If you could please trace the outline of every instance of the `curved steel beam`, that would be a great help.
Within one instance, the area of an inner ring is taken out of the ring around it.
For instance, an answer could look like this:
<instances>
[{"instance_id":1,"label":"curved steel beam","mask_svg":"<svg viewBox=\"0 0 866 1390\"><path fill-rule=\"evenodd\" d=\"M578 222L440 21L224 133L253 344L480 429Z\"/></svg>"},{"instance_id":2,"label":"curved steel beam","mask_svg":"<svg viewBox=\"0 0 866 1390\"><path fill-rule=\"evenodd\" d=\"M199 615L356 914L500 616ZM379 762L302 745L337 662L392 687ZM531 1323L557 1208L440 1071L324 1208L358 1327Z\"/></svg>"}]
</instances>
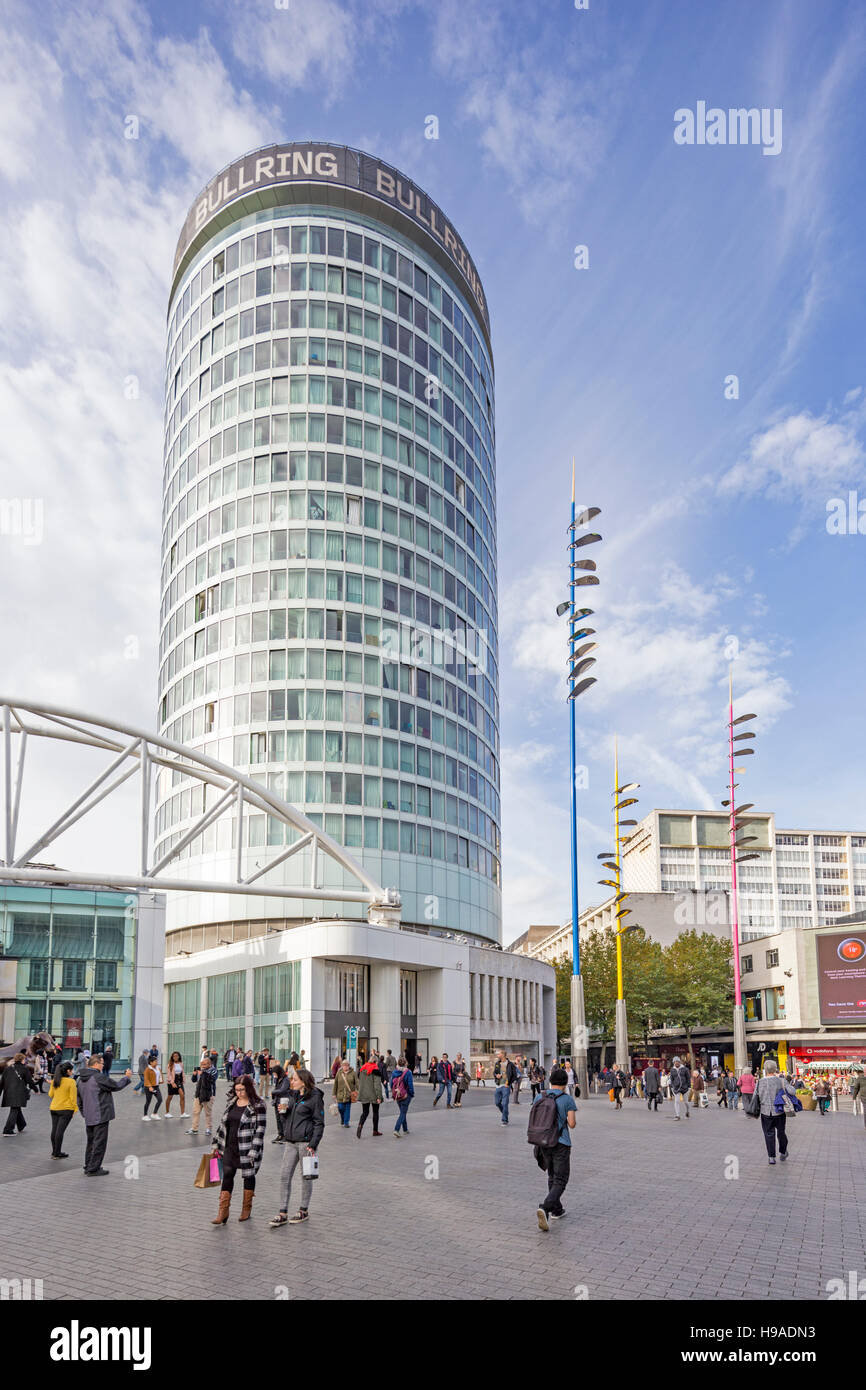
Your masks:
<instances>
[{"instance_id":1,"label":"curved steel beam","mask_svg":"<svg viewBox=\"0 0 866 1390\"><path fill-rule=\"evenodd\" d=\"M25 881L98 883L163 891L197 891L358 902L389 909L394 918L399 918L400 893L382 887L346 849L292 805L249 776L194 749L121 722L45 704L0 696L5 756L5 857L0 868L0 878ZM141 774L141 866L138 875L78 874L73 871L27 867L30 860L138 770ZM28 737L44 737L99 748L113 755L107 767L21 855L14 852L24 766L23 752ZM200 815L150 869L148 863L150 784L154 765L218 789L222 794L208 807L205 792ZM166 867L189 843L234 804L239 820L236 882L200 882L163 875ZM302 837L245 880L242 875L242 820L245 805L274 818ZM272 887L262 880L270 869L310 845L314 881L305 887ZM359 889L319 889L315 883L316 854L319 849L359 882ZM14 784L12 776L12 737L22 738ZM113 777L127 759L133 764Z\"/></svg>"}]
</instances>

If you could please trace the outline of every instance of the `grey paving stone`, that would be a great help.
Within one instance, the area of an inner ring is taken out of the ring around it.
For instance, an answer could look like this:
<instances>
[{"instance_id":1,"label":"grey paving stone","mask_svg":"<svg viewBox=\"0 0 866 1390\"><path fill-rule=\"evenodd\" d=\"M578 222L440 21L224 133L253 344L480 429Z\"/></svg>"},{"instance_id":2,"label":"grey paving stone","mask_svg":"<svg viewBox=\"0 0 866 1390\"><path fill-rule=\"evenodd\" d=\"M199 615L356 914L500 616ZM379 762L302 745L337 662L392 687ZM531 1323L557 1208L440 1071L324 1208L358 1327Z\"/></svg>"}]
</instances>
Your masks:
<instances>
[{"instance_id":1,"label":"grey paving stone","mask_svg":"<svg viewBox=\"0 0 866 1390\"><path fill-rule=\"evenodd\" d=\"M218 1195L191 1186L204 1144L174 1124L140 1125L140 1098L121 1092L108 1148L109 1177L94 1182L79 1172L84 1128L76 1119L68 1132L69 1167L49 1159L47 1098L33 1097L26 1135L0 1149L1 1277L43 1277L46 1298L95 1297L126 1301L148 1295L167 1302L201 1297L274 1299L277 1285L294 1295L329 1301L356 1297L373 1286L378 1297L568 1301L585 1284L591 1301L735 1298L744 1302L824 1297L828 1280L865 1268L866 1214L856 1200L866 1177L866 1137L862 1123L847 1114L824 1126L812 1113L790 1123L792 1162L770 1169L758 1129L723 1111L709 1110L689 1129L649 1115L639 1101L612 1115L603 1100L580 1104L565 1221L546 1234L538 1231L534 1211L547 1186L524 1136L528 1105L520 1104L507 1131L499 1124L491 1092L471 1092L461 1112L435 1111L422 1085L410 1115L411 1143L388 1141L388 1117L381 1146L368 1135L360 1142L328 1123L321 1150L322 1176L314 1187L309 1225L274 1232L266 1226L277 1205L281 1150L267 1143L251 1222L239 1225L240 1192L226 1228L211 1227ZM740 1178L726 1181L723 1166L731 1152L740 1158ZM129 1155L139 1158L138 1178L123 1176ZM430 1154L439 1162L439 1179L423 1176Z\"/></svg>"}]
</instances>

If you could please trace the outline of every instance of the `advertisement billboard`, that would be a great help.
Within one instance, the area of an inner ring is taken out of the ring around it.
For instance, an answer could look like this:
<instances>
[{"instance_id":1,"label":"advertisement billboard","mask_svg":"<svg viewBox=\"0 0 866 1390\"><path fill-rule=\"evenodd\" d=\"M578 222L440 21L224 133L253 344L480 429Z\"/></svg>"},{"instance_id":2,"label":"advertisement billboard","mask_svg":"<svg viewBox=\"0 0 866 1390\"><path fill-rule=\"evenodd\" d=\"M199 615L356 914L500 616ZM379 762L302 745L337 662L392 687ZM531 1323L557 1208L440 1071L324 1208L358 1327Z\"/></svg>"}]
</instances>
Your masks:
<instances>
[{"instance_id":1,"label":"advertisement billboard","mask_svg":"<svg viewBox=\"0 0 866 1390\"><path fill-rule=\"evenodd\" d=\"M866 1022L866 931L849 933L830 933L816 937L820 1014L822 1024L846 1022Z\"/></svg>"}]
</instances>

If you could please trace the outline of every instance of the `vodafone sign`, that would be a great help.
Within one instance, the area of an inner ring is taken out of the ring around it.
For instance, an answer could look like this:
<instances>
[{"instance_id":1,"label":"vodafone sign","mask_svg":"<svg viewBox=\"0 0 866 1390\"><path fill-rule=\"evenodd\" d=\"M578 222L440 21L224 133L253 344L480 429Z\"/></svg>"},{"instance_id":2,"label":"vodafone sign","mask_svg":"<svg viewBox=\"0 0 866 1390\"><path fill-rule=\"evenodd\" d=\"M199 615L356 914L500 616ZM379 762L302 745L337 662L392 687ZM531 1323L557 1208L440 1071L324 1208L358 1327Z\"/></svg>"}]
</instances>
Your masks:
<instances>
[{"instance_id":1,"label":"vodafone sign","mask_svg":"<svg viewBox=\"0 0 866 1390\"><path fill-rule=\"evenodd\" d=\"M830 933L816 937L820 1012L822 1024L866 1021L866 936L837 933Z\"/></svg>"}]
</instances>

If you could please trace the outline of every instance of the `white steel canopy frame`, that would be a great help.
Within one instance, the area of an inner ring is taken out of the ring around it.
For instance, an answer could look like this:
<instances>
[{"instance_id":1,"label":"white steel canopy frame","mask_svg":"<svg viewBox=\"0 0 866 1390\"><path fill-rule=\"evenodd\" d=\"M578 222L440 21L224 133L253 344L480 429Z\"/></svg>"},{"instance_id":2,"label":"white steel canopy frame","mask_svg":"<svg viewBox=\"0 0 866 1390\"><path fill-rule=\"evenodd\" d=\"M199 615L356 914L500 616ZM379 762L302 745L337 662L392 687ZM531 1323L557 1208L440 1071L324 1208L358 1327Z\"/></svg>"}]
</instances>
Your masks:
<instances>
[{"instance_id":1,"label":"white steel canopy frame","mask_svg":"<svg viewBox=\"0 0 866 1390\"><path fill-rule=\"evenodd\" d=\"M3 857L0 861L0 881L91 884L122 889L222 893L367 904L369 921L399 925L401 899L396 888L385 889L371 877L356 858L297 809L251 778L193 749L121 723L45 704L0 697L4 762L4 796ZM75 870L31 867L33 858L136 774L139 778L140 861L138 873L80 873ZM108 764L63 811L60 816L20 853L16 848L27 742L32 737L55 739L108 752ZM165 769L202 783L202 810L186 831L155 861L151 853L152 769ZM168 866L178 861L182 851L227 812L236 815L235 874L231 881L195 881L164 873ZM248 876L243 877L244 816L252 810L262 812L285 825L293 835L292 843ZM310 852L310 883L304 886L270 885L266 880L270 871L309 846ZM327 888L319 886L320 854L333 860L355 879L357 888Z\"/></svg>"}]
</instances>

